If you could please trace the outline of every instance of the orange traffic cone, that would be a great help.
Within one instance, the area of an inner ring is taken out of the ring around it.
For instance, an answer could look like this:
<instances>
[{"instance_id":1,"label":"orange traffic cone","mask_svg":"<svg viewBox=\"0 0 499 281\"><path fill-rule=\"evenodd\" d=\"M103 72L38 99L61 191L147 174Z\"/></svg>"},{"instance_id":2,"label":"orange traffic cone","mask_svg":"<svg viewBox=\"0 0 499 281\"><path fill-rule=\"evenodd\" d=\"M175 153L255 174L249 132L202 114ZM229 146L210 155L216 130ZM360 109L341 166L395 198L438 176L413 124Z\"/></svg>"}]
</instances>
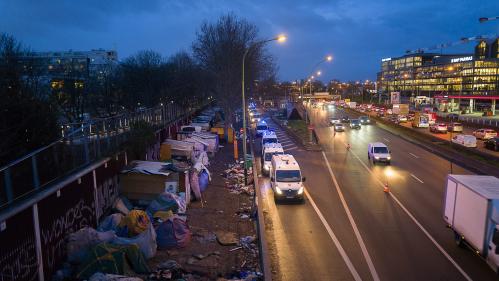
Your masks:
<instances>
[{"instance_id":1,"label":"orange traffic cone","mask_svg":"<svg viewBox=\"0 0 499 281\"><path fill-rule=\"evenodd\" d=\"M382 190L386 193L389 193L390 192L389 188L388 183L385 183L384 188L384 190Z\"/></svg>"}]
</instances>

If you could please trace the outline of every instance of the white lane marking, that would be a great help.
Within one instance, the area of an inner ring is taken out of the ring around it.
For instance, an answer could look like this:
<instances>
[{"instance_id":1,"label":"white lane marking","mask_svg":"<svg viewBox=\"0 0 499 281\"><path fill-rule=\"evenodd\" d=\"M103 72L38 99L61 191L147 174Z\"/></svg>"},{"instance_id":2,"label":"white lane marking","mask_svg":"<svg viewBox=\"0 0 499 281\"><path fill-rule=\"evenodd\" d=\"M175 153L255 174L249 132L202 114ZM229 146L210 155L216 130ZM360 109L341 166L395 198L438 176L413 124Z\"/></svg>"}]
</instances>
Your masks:
<instances>
[{"instance_id":1,"label":"white lane marking","mask_svg":"<svg viewBox=\"0 0 499 281\"><path fill-rule=\"evenodd\" d=\"M299 148L297 146L293 146L291 147L283 147L284 150L289 151L295 150Z\"/></svg>"},{"instance_id":2,"label":"white lane marking","mask_svg":"<svg viewBox=\"0 0 499 281\"><path fill-rule=\"evenodd\" d=\"M386 138L382 138L387 142L390 142L390 140Z\"/></svg>"},{"instance_id":3,"label":"white lane marking","mask_svg":"<svg viewBox=\"0 0 499 281\"><path fill-rule=\"evenodd\" d=\"M412 177L418 181L423 184L424 182L413 174L411 174Z\"/></svg>"},{"instance_id":4,"label":"white lane marking","mask_svg":"<svg viewBox=\"0 0 499 281\"><path fill-rule=\"evenodd\" d=\"M353 229L358 242L361 248L363 254L372 276L375 281L379 281L380 279L377 273L371 258L368 252L357 226L355 222L348 206L334 174L324 151L322 151L322 154L331 177L336 188L338 194L348 218Z\"/></svg>"},{"instance_id":5,"label":"white lane marking","mask_svg":"<svg viewBox=\"0 0 499 281\"><path fill-rule=\"evenodd\" d=\"M288 144L293 143L293 141L288 139L287 140L281 141L279 142L282 144Z\"/></svg>"},{"instance_id":6,"label":"white lane marking","mask_svg":"<svg viewBox=\"0 0 499 281\"><path fill-rule=\"evenodd\" d=\"M334 243L340 254L350 271L352 275L356 281L360 281L362 280L360 276L349 258L341 244L329 225L321 212L308 192L306 188L305 190L304 188L305 194L309 200L313 208L319 217L322 223L326 229L330 237Z\"/></svg>"},{"instance_id":7,"label":"white lane marking","mask_svg":"<svg viewBox=\"0 0 499 281\"><path fill-rule=\"evenodd\" d=\"M420 229L435 246L447 259L448 261L452 263L457 270L461 273L466 280L473 281L466 273L457 263L429 233L421 224L412 214L398 199L392 192L388 193L401 208L411 219ZM352 155L360 162L369 173L371 173L378 183L384 188L384 183L376 177L373 171L351 150Z\"/></svg>"},{"instance_id":8,"label":"white lane marking","mask_svg":"<svg viewBox=\"0 0 499 281\"><path fill-rule=\"evenodd\" d=\"M417 159L420 157L412 153L409 153L409 154Z\"/></svg>"}]
</instances>

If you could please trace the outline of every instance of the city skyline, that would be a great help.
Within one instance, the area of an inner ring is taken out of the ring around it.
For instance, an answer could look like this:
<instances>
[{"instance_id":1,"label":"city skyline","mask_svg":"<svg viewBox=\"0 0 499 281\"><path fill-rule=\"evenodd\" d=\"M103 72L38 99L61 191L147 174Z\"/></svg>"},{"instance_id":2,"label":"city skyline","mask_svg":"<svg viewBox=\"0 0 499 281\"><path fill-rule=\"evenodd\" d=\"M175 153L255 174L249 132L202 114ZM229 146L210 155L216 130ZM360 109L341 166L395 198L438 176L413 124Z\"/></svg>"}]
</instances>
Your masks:
<instances>
[{"instance_id":1,"label":"city skyline","mask_svg":"<svg viewBox=\"0 0 499 281\"><path fill-rule=\"evenodd\" d=\"M118 1L90 1L76 6L63 1L39 2L18 1L0 3L0 19L1 31L11 34L36 51L88 50L101 48L117 50L120 60L147 48L156 51L167 57L179 51L190 51L196 32L204 21L214 22L221 14L232 13L257 25L262 37L270 37L283 32L289 37L285 44L268 49L276 57L279 80L294 80L306 77L316 62L329 53L334 56L333 63L321 66L323 74L320 80L327 81L332 79L349 80L374 80L379 71L381 58L403 55L406 50L428 47L443 43L456 41L463 37L499 33L499 23L493 22L479 24L478 17L495 16L488 11L499 10L499 3L492 1L482 1L478 3L463 0L451 5L444 1L414 1L409 4L392 1L380 1L373 3L366 1L315 1L304 3L296 1L286 3L286 7L279 1L262 2L226 1L219 2L211 1L168 2L152 1L146 6L137 1L122 3ZM472 53L473 44L465 44L447 49L443 53Z\"/></svg>"}]
</instances>

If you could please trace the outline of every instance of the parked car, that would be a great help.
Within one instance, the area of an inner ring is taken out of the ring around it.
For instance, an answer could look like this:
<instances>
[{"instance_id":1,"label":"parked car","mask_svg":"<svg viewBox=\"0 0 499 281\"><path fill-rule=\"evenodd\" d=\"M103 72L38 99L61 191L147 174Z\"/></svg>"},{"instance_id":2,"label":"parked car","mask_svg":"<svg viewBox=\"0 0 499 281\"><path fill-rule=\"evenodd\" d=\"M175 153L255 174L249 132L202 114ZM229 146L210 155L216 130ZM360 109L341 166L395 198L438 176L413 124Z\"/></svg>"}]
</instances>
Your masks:
<instances>
[{"instance_id":1,"label":"parked car","mask_svg":"<svg viewBox=\"0 0 499 281\"><path fill-rule=\"evenodd\" d=\"M447 129L450 132L463 132L463 127L461 123L453 122L452 122L448 124Z\"/></svg>"},{"instance_id":2,"label":"parked car","mask_svg":"<svg viewBox=\"0 0 499 281\"><path fill-rule=\"evenodd\" d=\"M474 148L477 147L477 143L476 138L475 136L471 135L458 134L452 138L452 143L455 143L463 146L468 147Z\"/></svg>"},{"instance_id":3,"label":"parked car","mask_svg":"<svg viewBox=\"0 0 499 281\"><path fill-rule=\"evenodd\" d=\"M361 123L359 119L353 119L351 120L350 121L350 128L355 129L361 129Z\"/></svg>"},{"instance_id":4,"label":"parked car","mask_svg":"<svg viewBox=\"0 0 499 281\"><path fill-rule=\"evenodd\" d=\"M398 115L398 122L400 123L404 123L408 121L408 119L406 115Z\"/></svg>"},{"instance_id":5,"label":"parked car","mask_svg":"<svg viewBox=\"0 0 499 281\"><path fill-rule=\"evenodd\" d=\"M474 130L473 135L478 139L482 139L484 140L489 139L495 137L497 137L497 132L491 129L479 129L475 131Z\"/></svg>"},{"instance_id":6,"label":"parked car","mask_svg":"<svg viewBox=\"0 0 499 281\"><path fill-rule=\"evenodd\" d=\"M331 118L330 120L330 124L332 125L336 124L340 124L341 122L342 121L338 118Z\"/></svg>"},{"instance_id":7,"label":"parked car","mask_svg":"<svg viewBox=\"0 0 499 281\"><path fill-rule=\"evenodd\" d=\"M430 132L437 133L447 133L447 125L444 123L436 123L432 125L431 124L429 128Z\"/></svg>"},{"instance_id":8,"label":"parked car","mask_svg":"<svg viewBox=\"0 0 499 281\"><path fill-rule=\"evenodd\" d=\"M484 142L484 147L488 149L494 150L495 151L499 151L499 137L494 137L489 139Z\"/></svg>"},{"instance_id":9,"label":"parked car","mask_svg":"<svg viewBox=\"0 0 499 281\"><path fill-rule=\"evenodd\" d=\"M334 131L337 132L343 132L344 130L344 125L341 123L336 123L332 126L334 127Z\"/></svg>"}]
</instances>

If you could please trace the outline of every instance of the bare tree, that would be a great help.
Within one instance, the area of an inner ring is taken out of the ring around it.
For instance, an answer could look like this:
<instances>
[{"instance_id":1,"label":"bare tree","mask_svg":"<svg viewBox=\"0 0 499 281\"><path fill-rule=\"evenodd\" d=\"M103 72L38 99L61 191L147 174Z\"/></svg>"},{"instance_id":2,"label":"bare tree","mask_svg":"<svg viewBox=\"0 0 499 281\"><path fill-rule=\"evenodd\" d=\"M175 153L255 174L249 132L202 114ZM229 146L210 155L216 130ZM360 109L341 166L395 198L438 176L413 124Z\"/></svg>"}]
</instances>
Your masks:
<instances>
[{"instance_id":1,"label":"bare tree","mask_svg":"<svg viewBox=\"0 0 499 281\"><path fill-rule=\"evenodd\" d=\"M245 51L251 45L259 40L257 27L243 19L238 19L233 13L220 17L218 21L214 23L204 22L197 33L197 37L193 45L194 56L211 77L214 84L215 98L225 111L226 121L226 127L232 123L232 117L235 109L239 108L241 103L240 99L242 58ZM247 81L251 81L256 80L263 76L273 73L273 66L272 59L265 51L262 45L256 45L250 52L246 58L245 68L245 73Z\"/></svg>"}]
</instances>

